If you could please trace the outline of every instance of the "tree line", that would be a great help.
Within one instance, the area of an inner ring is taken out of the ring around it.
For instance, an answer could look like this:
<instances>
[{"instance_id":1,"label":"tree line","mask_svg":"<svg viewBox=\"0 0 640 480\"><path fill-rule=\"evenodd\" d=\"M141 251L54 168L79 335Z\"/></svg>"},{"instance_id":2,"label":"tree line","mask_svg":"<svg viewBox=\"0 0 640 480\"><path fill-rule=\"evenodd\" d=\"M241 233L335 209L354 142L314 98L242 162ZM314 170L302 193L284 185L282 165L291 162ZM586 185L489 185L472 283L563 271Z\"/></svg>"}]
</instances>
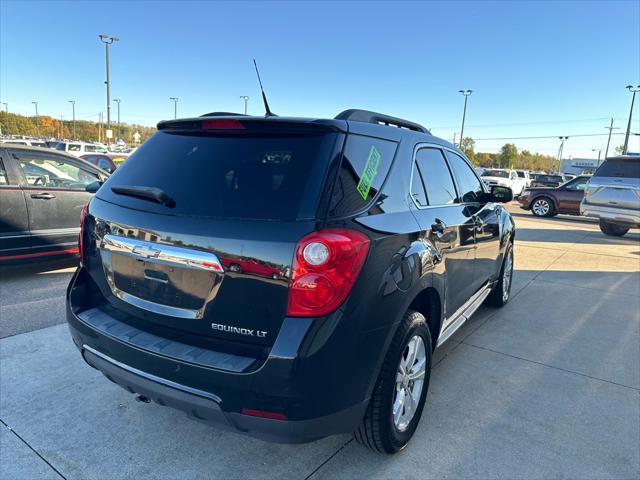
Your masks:
<instances>
[{"instance_id":1,"label":"tree line","mask_svg":"<svg viewBox=\"0 0 640 480\"><path fill-rule=\"evenodd\" d=\"M527 150L518 151L516 144L508 143L502 146L501 150L497 153L475 152L475 141L469 137L465 137L462 142L461 149L474 165L486 168L510 168L549 172L558 170L558 159L554 156L544 155L537 153L533 153Z\"/></svg>"},{"instance_id":2,"label":"tree line","mask_svg":"<svg viewBox=\"0 0 640 480\"><path fill-rule=\"evenodd\" d=\"M101 128L99 123L85 120L75 120L75 139L73 133L73 123L70 119L62 121L46 115L39 115L37 121L35 116L26 116L0 111L0 126L3 135L22 135L46 138L71 139L89 142L96 142L100 139L106 144L105 131L105 123ZM133 136L136 131L140 134L142 143L157 130L153 127L147 127L142 125L121 123L118 130L118 125L112 122L113 137L112 142L117 138L121 138L128 144L134 144Z\"/></svg>"}]
</instances>

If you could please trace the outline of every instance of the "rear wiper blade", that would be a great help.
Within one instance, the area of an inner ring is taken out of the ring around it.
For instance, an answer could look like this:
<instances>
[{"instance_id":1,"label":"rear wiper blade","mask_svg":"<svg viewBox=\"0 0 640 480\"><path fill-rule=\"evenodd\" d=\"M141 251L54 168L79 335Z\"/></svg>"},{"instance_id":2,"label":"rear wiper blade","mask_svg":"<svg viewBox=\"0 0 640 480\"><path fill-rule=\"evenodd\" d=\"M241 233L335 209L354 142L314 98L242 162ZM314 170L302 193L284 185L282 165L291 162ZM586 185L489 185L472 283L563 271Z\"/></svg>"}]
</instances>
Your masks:
<instances>
[{"instance_id":1,"label":"rear wiper blade","mask_svg":"<svg viewBox=\"0 0 640 480\"><path fill-rule=\"evenodd\" d=\"M176 204L172 197L162 190L162 189L154 187L138 186L117 185L111 187L111 192L118 194L125 195L152 201L162 204L170 208L174 208Z\"/></svg>"}]
</instances>

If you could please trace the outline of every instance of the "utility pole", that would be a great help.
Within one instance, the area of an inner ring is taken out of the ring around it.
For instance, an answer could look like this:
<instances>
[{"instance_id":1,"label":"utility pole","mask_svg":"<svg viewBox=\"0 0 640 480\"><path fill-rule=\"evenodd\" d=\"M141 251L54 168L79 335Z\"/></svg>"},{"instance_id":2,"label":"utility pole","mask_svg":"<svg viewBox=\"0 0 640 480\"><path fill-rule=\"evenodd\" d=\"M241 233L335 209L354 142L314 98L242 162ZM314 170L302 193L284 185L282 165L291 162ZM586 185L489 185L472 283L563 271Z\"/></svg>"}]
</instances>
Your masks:
<instances>
[{"instance_id":1,"label":"utility pole","mask_svg":"<svg viewBox=\"0 0 640 480\"><path fill-rule=\"evenodd\" d=\"M107 116L107 130L110 130L110 90L109 67L109 45L113 44L114 42L119 41L119 38L115 36L103 34L99 35L100 40L105 46L106 73L106 94Z\"/></svg>"},{"instance_id":2,"label":"utility pole","mask_svg":"<svg viewBox=\"0 0 640 480\"><path fill-rule=\"evenodd\" d=\"M98 143L102 143L102 122L103 114L101 111L99 114L99 134Z\"/></svg>"},{"instance_id":3,"label":"utility pole","mask_svg":"<svg viewBox=\"0 0 640 480\"><path fill-rule=\"evenodd\" d=\"M459 94L460 92L464 97L464 106L462 123L461 130L459 145L460 149L462 146L462 142L464 138L463 136L466 114L467 104L467 100L468 96L474 91L466 89L468 90L459 90Z\"/></svg>"},{"instance_id":4,"label":"utility pole","mask_svg":"<svg viewBox=\"0 0 640 480\"><path fill-rule=\"evenodd\" d=\"M38 103L37 101L33 101L30 103L34 104L35 108L35 112L36 128L37 137L39 137L40 136L39 131L39 127L38 108Z\"/></svg>"},{"instance_id":5,"label":"utility pole","mask_svg":"<svg viewBox=\"0 0 640 480\"><path fill-rule=\"evenodd\" d=\"M627 154L628 148L628 144L630 132L632 117L635 98L636 92L640 91L640 84L635 87L631 85L627 85L626 87L632 94L632 98L627 127L623 149L623 154Z\"/></svg>"},{"instance_id":6,"label":"utility pole","mask_svg":"<svg viewBox=\"0 0 640 480\"><path fill-rule=\"evenodd\" d=\"M72 133L74 141L76 138L76 129L75 110L75 100L68 100L68 102L72 104L72 115L73 129L73 133Z\"/></svg>"},{"instance_id":7,"label":"utility pole","mask_svg":"<svg viewBox=\"0 0 640 480\"><path fill-rule=\"evenodd\" d=\"M562 173L561 172L561 166L563 151L565 141L570 137L566 136L559 136L561 137L557 137L561 140L561 142L558 153L558 174Z\"/></svg>"},{"instance_id":8,"label":"utility pole","mask_svg":"<svg viewBox=\"0 0 640 480\"><path fill-rule=\"evenodd\" d=\"M614 129L619 129L619 127L614 127L613 125L614 121L612 116L609 127L604 127L604 128L609 130L608 139L606 147L604 159L606 160L608 157L608 153L610 145L611 137L613 128Z\"/></svg>"},{"instance_id":9,"label":"utility pole","mask_svg":"<svg viewBox=\"0 0 640 480\"><path fill-rule=\"evenodd\" d=\"M174 119L177 119L177 109L178 97L170 97L170 102L171 100L174 104Z\"/></svg>"},{"instance_id":10,"label":"utility pole","mask_svg":"<svg viewBox=\"0 0 640 480\"><path fill-rule=\"evenodd\" d=\"M601 158L602 149L594 149L590 150L593 152L597 151L598 153L597 166L596 168L600 166L600 162Z\"/></svg>"},{"instance_id":11,"label":"utility pole","mask_svg":"<svg viewBox=\"0 0 640 480\"><path fill-rule=\"evenodd\" d=\"M239 97L241 98L240 99L244 101L244 114L247 115L247 105L249 98L249 96L243 95Z\"/></svg>"},{"instance_id":12,"label":"utility pole","mask_svg":"<svg viewBox=\"0 0 640 480\"><path fill-rule=\"evenodd\" d=\"M117 103L117 138L121 137L120 136L120 105L121 99L116 99L112 100Z\"/></svg>"}]
</instances>

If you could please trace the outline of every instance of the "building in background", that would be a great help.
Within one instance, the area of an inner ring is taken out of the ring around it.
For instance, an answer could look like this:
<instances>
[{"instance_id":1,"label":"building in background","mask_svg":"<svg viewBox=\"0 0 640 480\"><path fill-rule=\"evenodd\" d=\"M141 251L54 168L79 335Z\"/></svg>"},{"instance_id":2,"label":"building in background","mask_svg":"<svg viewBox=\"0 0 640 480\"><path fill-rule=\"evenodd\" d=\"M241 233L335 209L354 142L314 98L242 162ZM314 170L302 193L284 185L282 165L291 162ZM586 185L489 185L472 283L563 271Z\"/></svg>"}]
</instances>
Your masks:
<instances>
[{"instance_id":1,"label":"building in background","mask_svg":"<svg viewBox=\"0 0 640 480\"><path fill-rule=\"evenodd\" d=\"M592 174L595 170L604 160L581 158L572 158L568 159L563 159L561 165L560 171L565 174L577 175L585 173L586 174Z\"/></svg>"}]
</instances>

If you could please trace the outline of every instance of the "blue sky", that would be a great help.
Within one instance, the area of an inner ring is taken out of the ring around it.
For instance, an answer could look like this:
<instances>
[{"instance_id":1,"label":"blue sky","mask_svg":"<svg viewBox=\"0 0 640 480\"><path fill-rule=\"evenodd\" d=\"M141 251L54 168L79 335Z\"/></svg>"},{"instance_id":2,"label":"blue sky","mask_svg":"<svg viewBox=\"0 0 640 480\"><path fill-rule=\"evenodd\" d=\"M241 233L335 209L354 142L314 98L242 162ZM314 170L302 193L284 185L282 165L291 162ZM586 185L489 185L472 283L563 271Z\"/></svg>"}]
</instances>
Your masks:
<instances>
[{"instance_id":1,"label":"blue sky","mask_svg":"<svg viewBox=\"0 0 640 480\"><path fill-rule=\"evenodd\" d=\"M461 87L475 90L469 99L465 134L477 140L476 151L495 151L508 141L501 138L605 133L610 116L624 133L631 97L623 86L640 83L640 1L565 2L483 1L461 2L264 2L248 3L192 2L18 2L1 0L0 7L0 101L9 103L9 111L33 115L32 101L38 100L40 113L71 119L70 99L76 99L77 118L96 119L104 106L104 49L97 38L99 33L115 34L122 39L110 49L112 98L121 98L122 121L152 125L174 114L169 96L179 97L178 116L194 116L210 111L242 111L241 95L249 95L249 114L263 114L251 58L257 57L272 110L280 115L330 117L347 108L365 108L411 119L433 129L433 133L451 140L460 127L462 107ZM607 136L585 137L571 137L564 148L566 156L592 156L591 148L604 148ZM512 140L519 148L555 155L559 141L555 139ZM640 132L640 96L636 102L632 131ZM623 143L621 135L612 140L613 146ZM639 150L640 137L634 137L634 150Z\"/></svg>"}]
</instances>

